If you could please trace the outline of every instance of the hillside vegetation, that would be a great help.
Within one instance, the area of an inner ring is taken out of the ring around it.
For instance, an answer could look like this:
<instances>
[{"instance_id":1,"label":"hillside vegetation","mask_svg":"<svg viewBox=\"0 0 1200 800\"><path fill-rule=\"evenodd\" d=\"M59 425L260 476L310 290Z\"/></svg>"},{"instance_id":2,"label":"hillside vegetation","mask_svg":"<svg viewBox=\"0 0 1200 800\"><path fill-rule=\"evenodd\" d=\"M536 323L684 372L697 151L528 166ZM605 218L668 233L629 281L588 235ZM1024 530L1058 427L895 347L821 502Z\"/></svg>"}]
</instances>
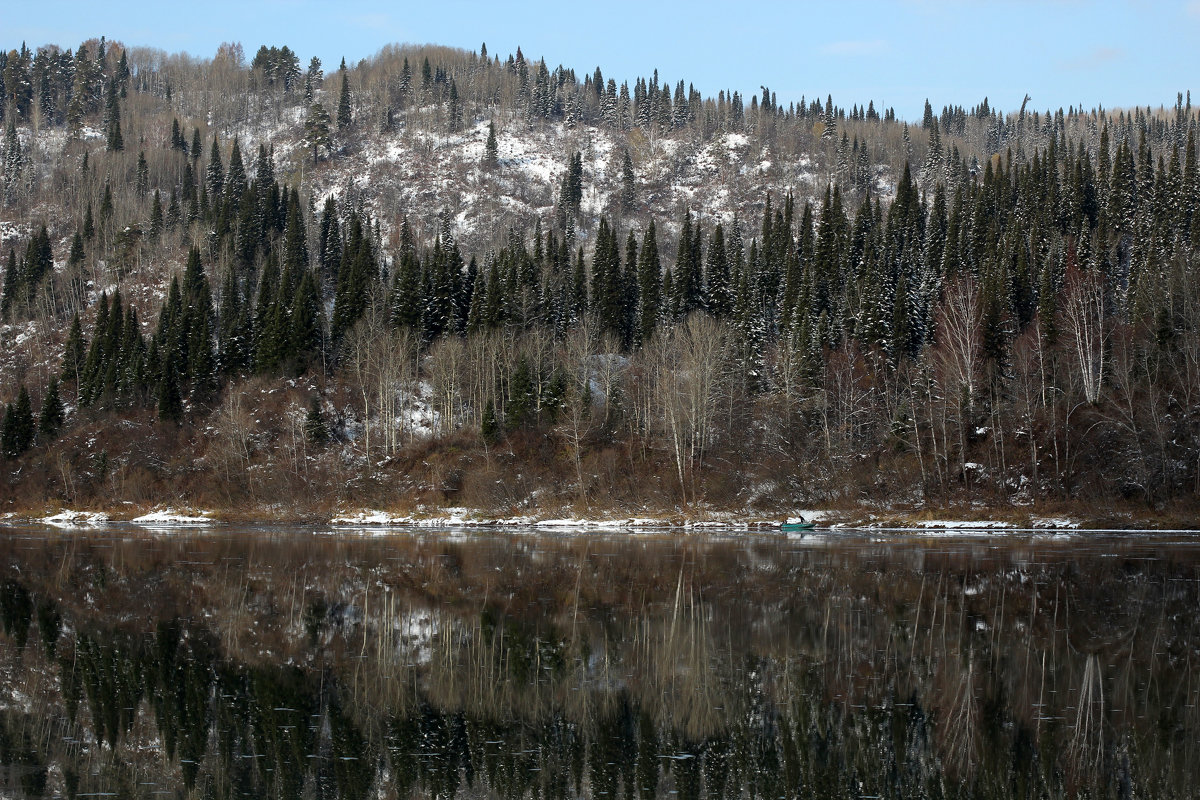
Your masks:
<instances>
[{"instance_id":1,"label":"hillside vegetation","mask_svg":"<svg viewBox=\"0 0 1200 800\"><path fill-rule=\"evenodd\" d=\"M203 60L94 39L70 51L51 45L4 54L0 255L4 260L0 369L4 510L173 503L287 517L369 505L400 509L464 506L497 513L751 510L770 513L800 504L851 505L1191 509L1200 488L1200 183L1196 112L1182 93L1171 108L1037 110L945 107L910 123L860 97L847 109L829 97L783 106L771 92L705 94L681 79L584 76L525 57L431 47L386 47L372 58L327 72L282 46L263 46L250 59L236 43Z\"/></svg>"}]
</instances>

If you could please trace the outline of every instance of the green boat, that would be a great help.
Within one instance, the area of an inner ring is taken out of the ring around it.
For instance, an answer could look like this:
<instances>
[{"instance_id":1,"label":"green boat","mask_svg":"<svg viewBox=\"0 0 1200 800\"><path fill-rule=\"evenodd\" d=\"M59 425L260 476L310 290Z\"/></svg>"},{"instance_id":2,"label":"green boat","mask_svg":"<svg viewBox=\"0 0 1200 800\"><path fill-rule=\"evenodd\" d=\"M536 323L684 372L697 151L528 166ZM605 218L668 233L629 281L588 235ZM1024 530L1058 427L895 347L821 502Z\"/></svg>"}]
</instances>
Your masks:
<instances>
[{"instance_id":1,"label":"green boat","mask_svg":"<svg viewBox=\"0 0 1200 800\"><path fill-rule=\"evenodd\" d=\"M785 532L803 531L812 530L815 526L815 522L805 521L799 522L786 522L781 524L780 529Z\"/></svg>"}]
</instances>

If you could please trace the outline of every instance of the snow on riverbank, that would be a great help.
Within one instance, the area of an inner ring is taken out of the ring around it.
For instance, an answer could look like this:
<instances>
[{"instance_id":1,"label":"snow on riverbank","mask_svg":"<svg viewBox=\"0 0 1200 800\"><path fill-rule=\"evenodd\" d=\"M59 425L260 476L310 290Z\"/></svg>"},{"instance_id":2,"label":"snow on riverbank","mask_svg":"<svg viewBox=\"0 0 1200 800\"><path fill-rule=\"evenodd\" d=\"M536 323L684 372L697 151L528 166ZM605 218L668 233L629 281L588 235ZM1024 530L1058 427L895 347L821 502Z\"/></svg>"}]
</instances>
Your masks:
<instances>
[{"instance_id":1,"label":"snow on riverbank","mask_svg":"<svg viewBox=\"0 0 1200 800\"><path fill-rule=\"evenodd\" d=\"M215 520L210 517L211 512L202 511L198 514L192 513L181 513L169 508L153 512L132 519L131 523L146 526L163 527L207 525L215 524Z\"/></svg>"},{"instance_id":2,"label":"snow on riverbank","mask_svg":"<svg viewBox=\"0 0 1200 800\"><path fill-rule=\"evenodd\" d=\"M666 529L708 531L775 529L781 526L782 520L749 519L744 516L730 514L723 518L688 519L665 517L635 517L604 519L595 519L571 517L540 519L532 516L490 517L480 516L468 509L448 507L441 515L431 516L399 515L377 510L364 510L335 517L329 521L333 527L351 528L402 527L437 528L501 528L524 527L546 531L565 530L660 530ZM818 522L832 516L834 512L818 511L804 511L801 516L805 520ZM793 517L788 521L797 521L801 518Z\"/></svg>"},{"instance_id":3,"label":"snow on riverbank","mask_svg":"<svg viewBox=\"0 0 1200 800\"><path fill-rule=\"evenodd\" d=\"M57 527L80 527L96 525L104 525L110 521L110 516L103 512L89 512L66 510L54 515L43 517L40 522Z\"/></svg>"}]
</instances>

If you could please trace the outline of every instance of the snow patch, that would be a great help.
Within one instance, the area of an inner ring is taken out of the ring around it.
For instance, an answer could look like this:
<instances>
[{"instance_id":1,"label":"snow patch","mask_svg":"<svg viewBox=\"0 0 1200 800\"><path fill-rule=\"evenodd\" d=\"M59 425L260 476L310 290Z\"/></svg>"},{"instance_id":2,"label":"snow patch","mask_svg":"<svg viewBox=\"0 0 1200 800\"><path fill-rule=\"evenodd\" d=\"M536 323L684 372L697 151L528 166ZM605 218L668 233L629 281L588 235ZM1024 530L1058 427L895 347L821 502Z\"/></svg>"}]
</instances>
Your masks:
<instances>
[{"instance_id":1,"label":"snow patch","mask_svg":"<svg viewBox=\"0 0 1200 800\"><path fill-rule=\"evenodd\" d=\"M66 510L59 513L41 518L43 523L59 527L80 527L94 525L103 525L110 521L109 515L103 512L90 512Z\"/></svg>"},{"instance_id":2,"label":"snow patch","mask_svg":"<svg viewBox=\"0 0 1200 800\"><path fill-rule=\"evenodd\" d=\"M928 529L955 530L977 530L1012 529L1016 527L1013 523L993 520L925 520L917 523L917 527Z\"/></svg>"},{"instance_id":3,"label":"snow patch","mask_svg":"<svg viewBox=\"0 0 1200 800\"><path fill-rule=\"evenodd\" d=\"M1038 517L1031 520L1031 526L1036 529L1077 529L1081 526L1079 522L1066 517Z\"/></svg>"},{"instance_id":4,"label":"snow patch","mask_svg":"<svg viewBox=\"0 0 1200 800\"><path fill-rule=\"evenodd\" d=\"M210 516L212 512L202 511L198 514L177 512L171 508L153 512L134 518L131 522L138 525L155 526L179 526L210 525L216 523Z\"/></svg>"}]
</instances>

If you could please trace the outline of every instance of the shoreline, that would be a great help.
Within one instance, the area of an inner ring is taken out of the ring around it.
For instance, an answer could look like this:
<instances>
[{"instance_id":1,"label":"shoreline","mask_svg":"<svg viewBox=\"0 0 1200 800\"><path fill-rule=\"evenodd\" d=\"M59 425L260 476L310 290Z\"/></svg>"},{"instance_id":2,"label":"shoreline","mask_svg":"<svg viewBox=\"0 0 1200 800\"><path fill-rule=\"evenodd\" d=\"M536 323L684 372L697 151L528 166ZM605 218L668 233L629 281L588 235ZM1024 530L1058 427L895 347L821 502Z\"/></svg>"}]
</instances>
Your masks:
<instances>
[{"instance_id":1,"label":"shoreline","mask_svg":"<svg viewBox=\"0 0 1200 800\"><path fill-rule=\"evenodd\" d=\"M451 528L476 530L526 528L548 532L673 531L685 533L780 532L785 523L814 522L816 531L852 530L915 533L931 536L974 532L979 534L1150 531L1200 532L1200 522L1185 514L1124 511L1085 515L1060 508L1043 510L938 508L934 509L787 509L776 513L700 510L681 511L574 515L560 510L518 515L495 515L468 508L419 508L405 513L364 508L325 513L294 513L260 509L241 511L195 509L188 507L161 506L153 509L28 509L0 515L0 526L43 525L65 529L100 528L113 525L132 525L147 528L208 528L238 526L326 526L334 530L439 529Z\"/></svg>"}]
</instances>

